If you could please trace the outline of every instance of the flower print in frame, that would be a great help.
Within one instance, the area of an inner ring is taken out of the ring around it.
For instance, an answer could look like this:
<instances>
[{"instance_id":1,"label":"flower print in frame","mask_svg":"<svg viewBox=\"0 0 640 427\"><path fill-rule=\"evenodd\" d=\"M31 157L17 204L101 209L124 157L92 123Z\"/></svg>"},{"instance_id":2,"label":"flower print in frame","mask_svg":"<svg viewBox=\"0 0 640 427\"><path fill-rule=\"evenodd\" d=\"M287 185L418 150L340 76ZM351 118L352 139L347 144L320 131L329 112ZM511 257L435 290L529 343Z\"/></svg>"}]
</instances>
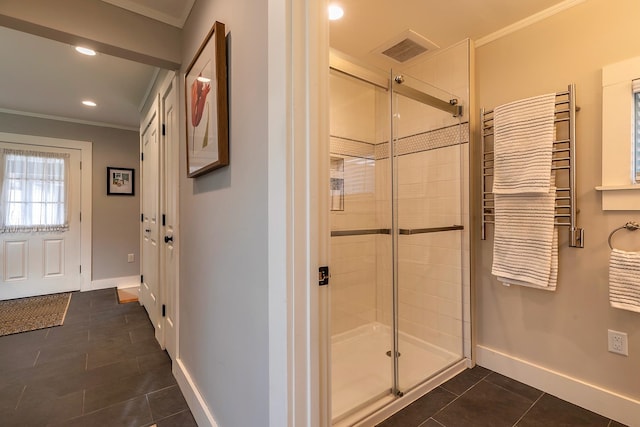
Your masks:
<instances>
[{"instance_id":1,"label":"flower print in frame","mask_svg":"<svg viewBox=\"0 0 640 427\"><path fill-rule=\"evenodd\" d=\"M229 164L228 117L227 88L227 77L225 25L216 21L202 44L188 68L185 75L187 166L188 177L194 178Z\"/></svg>"}]
</instances>

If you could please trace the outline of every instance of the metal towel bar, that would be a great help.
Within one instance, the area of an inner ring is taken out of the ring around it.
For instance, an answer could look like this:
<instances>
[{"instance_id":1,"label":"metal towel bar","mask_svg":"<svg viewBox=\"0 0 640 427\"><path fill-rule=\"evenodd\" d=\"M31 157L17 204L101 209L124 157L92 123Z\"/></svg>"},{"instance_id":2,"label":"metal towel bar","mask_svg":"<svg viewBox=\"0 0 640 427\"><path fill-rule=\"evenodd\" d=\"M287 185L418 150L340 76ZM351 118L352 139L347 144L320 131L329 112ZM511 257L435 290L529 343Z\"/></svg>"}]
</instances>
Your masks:
<instances>
[{"instance_id":1,"label":"metal towel bar","mask_svg":"<svg viewBox=\"0 0 640 427\"><path fill-rule=\"evenodd\" d=\"M575 102L575 84L570 84L567 91L556 92L556 104L555 117L556 139L553 143L553 153L552 170L557 172L556 179L560 179L561 183L569 185L559 185L556 190L556 202L563 201L556 204L555 226L569 226L569 247L584 248L584 230L577 227L576 172L576 127L575 123L576 113L579 109ZM482 240L486 240L486 225L495 223L495 211L493 193L491 192L494 166L493 135L493 110L486 110L482 108L480 112L480 119L482 126L481 138L482 172L482 217L481 236Z\"/></svg>"}]
</instances>

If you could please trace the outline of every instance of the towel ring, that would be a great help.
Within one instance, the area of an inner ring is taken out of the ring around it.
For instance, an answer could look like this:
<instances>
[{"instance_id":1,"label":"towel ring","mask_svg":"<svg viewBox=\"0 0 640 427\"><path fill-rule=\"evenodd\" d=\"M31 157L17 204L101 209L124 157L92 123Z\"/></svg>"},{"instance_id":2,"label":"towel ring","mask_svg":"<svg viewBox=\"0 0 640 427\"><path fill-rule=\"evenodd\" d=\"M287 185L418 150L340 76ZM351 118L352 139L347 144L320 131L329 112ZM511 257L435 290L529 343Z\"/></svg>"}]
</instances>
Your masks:
<instances>
[{"instance_id":1,"label":"towel ring","mask_svg":"<svg viewBox=\"0 0 640 427\"><path fill-rule=\"evenodd\" d=\"M612 236L618 231L624 229L625 229L629 231L633 231L638 230L640 226L637 222L633 221L629 221L624 225L613 230L610 234L608 240L609 247L613 250L613 247L611 243Z\"/></svg>"}]
</instances>

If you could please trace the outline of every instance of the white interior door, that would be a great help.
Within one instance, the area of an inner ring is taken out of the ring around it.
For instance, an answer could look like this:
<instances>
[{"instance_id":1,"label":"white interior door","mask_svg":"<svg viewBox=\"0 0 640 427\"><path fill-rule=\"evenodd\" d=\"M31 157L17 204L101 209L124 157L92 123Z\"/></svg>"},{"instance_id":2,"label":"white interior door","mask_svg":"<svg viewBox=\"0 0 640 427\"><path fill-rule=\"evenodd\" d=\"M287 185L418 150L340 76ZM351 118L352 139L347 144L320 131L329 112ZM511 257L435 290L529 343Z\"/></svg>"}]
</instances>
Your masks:
<instances>
[{"instance_id":1,"label":"white interior door","mask_svg":"<svg viewBox=\"0 0 640 427\"><path fill-rule=\"evenodd\" d=\"M154 110L143 131L141 144L142 154L141 168L142 182L141 188L142 210L141 245L142 277L140 289L140 301L145 307L158 337L160 312L159 299L159 238L160 234L159 225L159 148L158 119L156 110Z\"/></svg>"},{"instance_id":2,"label":"white interior door","mask_svg":"<svg viewBox=\"0 0 640 427\"><path fill-rule=\"evenodd\" d=\"M163 121L164 125L163 140L162 168L161 172L163 187L161 194L162 198L163 226L163 237L161 262L162 280L162 291L163 317L162 322L165 348L174 361L177 356L177 297L178 275L178 250L177 239L179 162L178 110L176 101L177 91L176 85L177 79L174 77L165 91L162 98Z\"/></svg>"},{"instance_id":3,"label":"white interior door","mask_svg":"<svg viewBox=\"0 0 640 427\"><path fill-rule=\"evenodd\" d=\"M80 217L81 195L81 150L48 146L0 142L0 149L26 150L53 153L65 153L69 155L68 191L67 206L69 228L64 231L44 231L4 232L0 233L0 262L1 266L0 283L0 299L2 300L70 291L80 290L82 282L81 267L81 236ZM4 176L5 164L0 164L0 176Z\"/></svg>"}]
</instances>

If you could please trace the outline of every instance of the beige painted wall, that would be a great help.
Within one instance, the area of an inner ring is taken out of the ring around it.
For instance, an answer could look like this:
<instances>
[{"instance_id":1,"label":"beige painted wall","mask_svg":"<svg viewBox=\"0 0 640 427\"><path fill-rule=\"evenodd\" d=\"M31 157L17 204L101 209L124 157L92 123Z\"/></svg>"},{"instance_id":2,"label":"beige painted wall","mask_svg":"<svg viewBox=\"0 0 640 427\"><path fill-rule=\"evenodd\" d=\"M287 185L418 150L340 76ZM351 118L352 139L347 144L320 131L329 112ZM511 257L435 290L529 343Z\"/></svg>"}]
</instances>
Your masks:
<instances>
[{"instance_id":1,"label":"beige painted wall","mask_svg":"<svg viewBox=\"0 0 640 427\"><path fill-rule=\"evenodd\" d=\"M577 85L577 102L581 109L577 118L577 189L580 227L585 228L585 248L568 248L566 229L561 230L559 280L557 292L551 293L512 286L508 288L501 285L491 276L492 240L477 241L478 261L476 272L477 300L477 344L488 347L636 399L640 398L640 314L610 308L608 300L608 254L607 238L611 230L632 219L640 221L640 212L602 212L601 195L593 189L601 183L601 99L601 70L604 65L640 55L640 25L640 3L636 0L590 0L521 30L477 48L476 53L476 78L478 105L490 108L509 101L545 93L565 90L569 82ZM607 328L629 333L629 358L613 354L607 351ZM621 236L619 244L631 244L630 236ZM636 250L640 250L640 240L634 235ZM475 176L476 194L480 176Z\"/></svg>"},{"instance_id":2,"label":"beige painted wall","mask_svg":"<svg viewBox=\"0 0 640 427\"><path fill-rule=\"evenodd\" d=\"M0 128L2 132L86 141L92 142L93 153L92 176L93 183L92 194L92 233L93 237L92 254L92 280L96 280L139 275L140 270L139 259L139 184L138 167L139 137L137 132L9 114L0 112ZM135 196L106 196L106 166L124 167L136 169L136 185ZM135 263L127 263L127 256L131 252L135 257Z\"/></svg>"}]
</instances>

